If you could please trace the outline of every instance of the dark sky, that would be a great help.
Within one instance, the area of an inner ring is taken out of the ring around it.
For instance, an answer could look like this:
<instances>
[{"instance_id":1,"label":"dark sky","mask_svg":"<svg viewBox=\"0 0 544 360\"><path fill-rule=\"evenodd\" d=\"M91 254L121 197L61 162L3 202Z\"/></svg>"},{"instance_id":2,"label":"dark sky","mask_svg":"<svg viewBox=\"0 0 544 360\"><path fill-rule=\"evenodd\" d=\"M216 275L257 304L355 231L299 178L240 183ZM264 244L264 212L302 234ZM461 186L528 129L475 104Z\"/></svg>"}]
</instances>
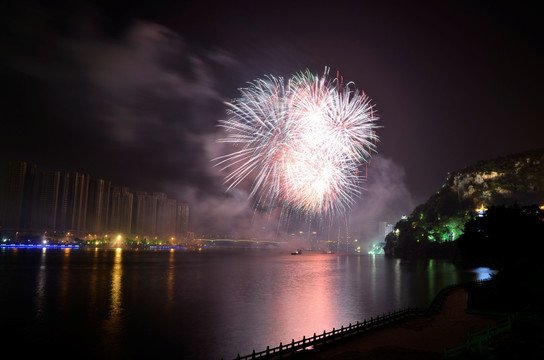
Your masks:
<instances>
[{"instance_id":1,"label":"dark sky","mask_svg":"<svg viewBox=\"0 0 544 360\"><path fill-rule=\"evenodd\" d=\"M367 192L361 200L362 213L374 213L372 220L395 220L400 213L409 213L414 205L424 201L442 185L448 172L485 159L542 147L544 82L540 11L524 2L470 1L335 1L326 2L310 1L124 1L54 2L47 5L29 1L16 1L2 5L1 66L3 95L0 153L0 161L21 160L36 162L41 169L67 169L84 171L136 190L161 191L192 204L194 223L218 224L223 210L237 215L242 223L248 215L245 191L225 194L222 176L209 160L222 153L216 142L221 134L216 122L226 116L223 102L233 99L245 83L268 74L287 77L306 68L320 74L328 66L371 96L380 118L378 154L370 165Z\"/></svg>"}]
</instances>

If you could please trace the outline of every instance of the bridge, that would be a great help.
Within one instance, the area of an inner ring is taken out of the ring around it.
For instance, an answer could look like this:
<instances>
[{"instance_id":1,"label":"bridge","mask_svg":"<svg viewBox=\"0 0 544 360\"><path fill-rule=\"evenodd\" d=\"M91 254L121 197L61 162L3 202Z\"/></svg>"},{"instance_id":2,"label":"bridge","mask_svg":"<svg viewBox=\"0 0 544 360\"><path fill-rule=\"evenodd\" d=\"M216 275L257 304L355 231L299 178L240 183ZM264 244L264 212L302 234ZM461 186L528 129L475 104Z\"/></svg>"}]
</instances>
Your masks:
<instances>
[{"instance_id":1,"label":"bridge","mask_svg":"<svg viewBox=\"0 0 544 360\"><path fill-rule=\"evenodd\" d=\"M249 239L239 239L217 238L214 239L194 239L194 242L200 244L204 246L215 247L224 247L263 248L272 248L277 247L282 243L278 241L265 240Z\"/></svg>"}]
</instances>

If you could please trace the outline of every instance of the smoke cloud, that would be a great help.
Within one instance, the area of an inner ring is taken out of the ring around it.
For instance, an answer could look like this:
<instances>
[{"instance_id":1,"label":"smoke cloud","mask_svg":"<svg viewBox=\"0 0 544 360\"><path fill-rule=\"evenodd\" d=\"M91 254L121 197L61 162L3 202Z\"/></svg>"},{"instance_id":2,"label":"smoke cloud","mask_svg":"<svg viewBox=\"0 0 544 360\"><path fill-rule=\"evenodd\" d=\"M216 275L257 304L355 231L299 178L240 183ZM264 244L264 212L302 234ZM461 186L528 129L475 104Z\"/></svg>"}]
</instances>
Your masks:
<instances>
[{"instance_id":1,"label":"smoke cloud","mask_svg":"<svg viewBox=\"0 0 544 360\"><path fill-rule=\"evenodd\" d=\"M127 186L133 191L163 191L170 197L190 204L191 228L196 233L223 234L271 239L292 239L296 230L317 226L323 237L331 236L327 224L308 224L302 219L288 217L278 211L263 213L256 211L248 197L250 180L242 186L227 192L223 183L224 175L211 160L226 153L224 147L216 141L224 136L217 124L225 115L225 94L234 94L233 78L244 79L241 62L224 49L195 49L181 36L170 29L152 22L131 19L112 34L105 29L99 14L85 7L68 18L34 4L20 9L5 26L15 40L3 46L4 54L2 64L7 73L5 84L11 91L6 98L5 117L19 120L7 123L0 153L2 161L21 160L35 162L41 168L82 171L112 181L113 185ZM375 238L379 221L394 221L412 208L413 201L404 182L404 171L390 159L377 156L372 160L366 189L351 216L350 234L366 239ZM39 153L30 147L26 150L22 143L41 143ZM60 17L64 26L55 27Z\"/></svg>"},{"instance_id":2,"label":"smoke cloud","mask_svg":"<svg viewBox=\"0 0 544 360\"><path fill-rule=\"evenodd\" d=\"M394 224L404 215L408 215L413 209L415 205L415 201L406 184L405 176L406 176L405 170L391 159L383 156L377 155L372 160L368 170L368 180L364 187L366 189L356 207L354 207L351 217L351 226L353 236L357 236L366 246L372 243L384 240L379 233L378 224L381 222L386 222Z\"/></svg>"}]
</instances>

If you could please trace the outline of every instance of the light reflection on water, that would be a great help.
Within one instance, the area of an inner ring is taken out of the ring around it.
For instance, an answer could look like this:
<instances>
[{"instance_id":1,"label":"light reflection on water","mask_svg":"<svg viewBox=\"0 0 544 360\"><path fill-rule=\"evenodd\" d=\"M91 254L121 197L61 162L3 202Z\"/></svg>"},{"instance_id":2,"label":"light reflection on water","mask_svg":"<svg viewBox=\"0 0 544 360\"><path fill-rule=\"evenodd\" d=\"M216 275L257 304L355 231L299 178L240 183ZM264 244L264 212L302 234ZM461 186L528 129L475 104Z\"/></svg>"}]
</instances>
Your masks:
<instances>
[{"instance_id":1,"label":"light reflection on water","mask_svg":"<svg viewBox=\"0 0 544 360\"><path fill-rule=\"evenodd\" d=\"M44 310L43 303L45 295L46 283L46 255L47 249L44 248L40 257L39 264L39 271L37 277L35 296L36 313L35 314L36 317L41 317Z\"/></svg>"},{"instance_id":2,"label":"light reflection on water","mask_svg":"<svg viewBox=\"0 0 544 360\"><path fill-rule=\"evenodd\" d=\"M14 315L1 314L0 322L17 329L19 337L39 332L43 338L41 351L47 352L47 346L58 346L59 339L79 344L93 356L115 356L135 359L157 357L161 354L186 359L212 359L227 358L262 350L318 333L406 307L427 305L441 288L450 284L483 278L490 270L459 271L450 262L434 260L409 262L372 255L305 254L298 257L283 253L253 251L239 252L204 252L200 254L177 251L77 250L2 250L0 256L1 305L11 304ZM34 298L21 295L30 292L34 294Z\"/></svg>"},{"instance_id":3,"label":"light reflection on water","mask_svg":"<svg viewBox=\"0 0 544 360\"><path fill-rule=\"evenodd\" d=\"M496 275L496 271L491 269L488 267L479 267L472 270L477 276L476 280L480 280L479 281L483 280L487 280L491 278L495 273Z\"/></svg>"},{"instance_id":4,"label":"light reflection on water","mask_svg":"<svg viewBox=\"0 0 544 360\"><path fill-rule=\"evenodd\" d=\"M112 321L118 318L122 313L122 297L121 299L122 291L121 282L123 273L122 260L122 255L123 251L119 248L115 250L114 264L111 276L111 293L110 310L109 317Z\"/></svg>"}]
</instances>

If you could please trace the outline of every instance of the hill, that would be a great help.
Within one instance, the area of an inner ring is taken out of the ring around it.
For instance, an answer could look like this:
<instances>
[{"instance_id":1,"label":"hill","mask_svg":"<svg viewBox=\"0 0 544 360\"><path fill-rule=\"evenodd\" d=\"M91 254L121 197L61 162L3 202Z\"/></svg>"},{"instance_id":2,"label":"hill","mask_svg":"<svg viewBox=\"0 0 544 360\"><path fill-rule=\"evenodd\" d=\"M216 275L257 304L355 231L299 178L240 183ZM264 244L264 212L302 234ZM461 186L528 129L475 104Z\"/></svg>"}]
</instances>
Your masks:
<instances>
[{"instance_id":1,"label":"hill","mask_svg":"<svg viewBox=\"0 0 544 360\"><path fill-rule=\"evenodd\" d=\"M457 256L457 247L454 242L463 233L466 223L486 211L488 207L515 204L521 206L544 204L544 148L479 162L448 174L445 184L424 203L416 207L408 217L396 223L394 231L387 236L384 251L386 256L406 258L420 257L449 258Z\"/></svg>"}]
</instances>

